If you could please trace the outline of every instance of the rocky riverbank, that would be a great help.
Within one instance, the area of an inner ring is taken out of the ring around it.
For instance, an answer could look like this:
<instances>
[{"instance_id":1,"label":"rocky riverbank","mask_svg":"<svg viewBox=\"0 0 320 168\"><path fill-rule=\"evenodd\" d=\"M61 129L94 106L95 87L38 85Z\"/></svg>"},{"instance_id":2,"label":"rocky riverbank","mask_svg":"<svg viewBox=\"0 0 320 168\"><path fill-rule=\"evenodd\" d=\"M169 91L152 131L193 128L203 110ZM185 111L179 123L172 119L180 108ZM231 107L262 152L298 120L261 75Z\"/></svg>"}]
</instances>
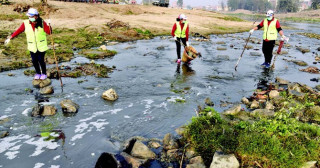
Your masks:
<instances>
[{"instance_id":1,"label":"rocky riverbank","mask_svg":"<svg viewBox=\"0 0 320 168\"><path fill-rule=\"evenodd\" d=\"M105 165L140 167L151 167L155 165L166 167L177 167L196 168L207 167L214 168L219 167L223 168L254 167L297 167L310 168L319 166L320 148L320 94L312 88L299 83L293 83L277 77L275 82L260 86L256 89L252 96L242 98L241 103L229 109L219 113L209 106L198 107L197 117L192 118L192 122L175 130L178 135L175 137L170 134L165 135L162 140L156 139L146 139L142 137L134 137L126 141L122 148L122 152L115 155L103 153L96 163L96 167L109 167ZM211 101L206 98L206 104Z\"/></svg>"}]
</instances>

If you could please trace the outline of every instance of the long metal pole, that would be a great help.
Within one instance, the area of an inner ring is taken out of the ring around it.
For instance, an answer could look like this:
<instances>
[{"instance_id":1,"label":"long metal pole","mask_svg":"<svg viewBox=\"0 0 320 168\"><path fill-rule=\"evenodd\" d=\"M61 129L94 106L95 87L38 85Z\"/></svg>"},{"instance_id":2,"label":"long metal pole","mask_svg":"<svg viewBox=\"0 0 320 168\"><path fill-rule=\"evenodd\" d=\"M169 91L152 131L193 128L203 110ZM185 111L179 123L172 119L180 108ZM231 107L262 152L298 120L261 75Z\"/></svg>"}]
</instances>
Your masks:
<instances>
[{"instance_id":1,"label":"long metal pole","mask_svg":"<svg viewBox=\"0 0 320 168\"><path fill-rule=\"evenodd\" d=\"M55 60L56 64L56 67L57 71L61 86L62 91L63 93L63 85L59 70L57 58L55 53L55 49L54 42L52 34L53 34L52 28L50 22L49 24L51 32L50 35L52 47Z\"/></svg>"}]
</instances>

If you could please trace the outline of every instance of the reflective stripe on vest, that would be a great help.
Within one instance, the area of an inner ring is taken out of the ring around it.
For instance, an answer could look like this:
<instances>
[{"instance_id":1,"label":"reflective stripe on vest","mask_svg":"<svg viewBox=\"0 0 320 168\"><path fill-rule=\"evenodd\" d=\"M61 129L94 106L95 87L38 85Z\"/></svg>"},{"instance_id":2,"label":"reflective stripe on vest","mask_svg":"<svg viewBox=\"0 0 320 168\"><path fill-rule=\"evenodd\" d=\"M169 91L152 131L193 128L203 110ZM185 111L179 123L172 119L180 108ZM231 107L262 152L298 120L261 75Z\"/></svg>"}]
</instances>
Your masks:
<instances>
[{"instance_id":1,"label":"reflective stripe on vest","mask_svg":"<svg viewBox=\"0 0 320 168\"><path fill-rule=\"evenodd\" d=\"M276 40L277 38L277 34L278 34L276 26L277 21L278 20L274 18L273 22L272 20L269 26L268 25L268 21L266 18L264 21L264 27L263 25L264 29L263 38L265 41L266 39L269 40Z\"/></svg>"},{"instance_id":2,"label":"reflective stripe on vest","mask_svg":"<svg viewBox=\"0 0 320 168\"><path fill-rule=\"evenodd\" d=\"M184 25L183 29L181 31L181 27L179 22L176 22L176 28L175 33L174 33L176 37L181 38L186 38L186 30L188 26L188 22L185 22Z\"/></svg>"},{"instance_id":3,"label":"reflective stripe on vest","mask_svg":"<svg viewBox=\"0 0 320 168\"><path fill-rule=\"evenodd\" d=\"M48 50L46 34L43 28L39 27L34 29L36 30L34 32L32 26L29 21L30 20L26 20L24 21L25 29L25 33L27 38L28 50L34 53L35 53L38 51L43 52L47 50Z\"/></svg>"}]
</instances>

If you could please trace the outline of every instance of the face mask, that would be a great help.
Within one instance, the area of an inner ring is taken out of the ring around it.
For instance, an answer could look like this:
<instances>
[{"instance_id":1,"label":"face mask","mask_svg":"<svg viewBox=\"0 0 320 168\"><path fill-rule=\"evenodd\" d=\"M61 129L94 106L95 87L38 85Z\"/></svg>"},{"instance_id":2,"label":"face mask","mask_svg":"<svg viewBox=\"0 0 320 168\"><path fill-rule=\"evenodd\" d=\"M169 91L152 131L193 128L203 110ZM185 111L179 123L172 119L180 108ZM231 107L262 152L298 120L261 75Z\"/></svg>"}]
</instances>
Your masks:
<instances>
[{"instance_id":1,"label":"face mask","mask_svg":"<svg viewBox=\"0 0 320 168\"><path fill-rule=\"evenodd\" d=\"M268 19L266 20L272 20L273 17L271 16L266 18Z\"/></svg>"},{"instance_id":2,"label":"face mask","mask_svg":"<svg viewBox=\"0 0 320 168\"><path fill-rule=\"evenodd\" d=\"M186 21L183 21L183 23L186 23Z\"/></svg>"},{"instance_id":3,"label":"face mask","mask_svg":"<svg viewBox=\"0 0 320 168\"><path fill-rule=\"evenodd\" d=\"M33 22L37 19L34 18L29 18L30 21Z\"/></svg>"}]
</instances>

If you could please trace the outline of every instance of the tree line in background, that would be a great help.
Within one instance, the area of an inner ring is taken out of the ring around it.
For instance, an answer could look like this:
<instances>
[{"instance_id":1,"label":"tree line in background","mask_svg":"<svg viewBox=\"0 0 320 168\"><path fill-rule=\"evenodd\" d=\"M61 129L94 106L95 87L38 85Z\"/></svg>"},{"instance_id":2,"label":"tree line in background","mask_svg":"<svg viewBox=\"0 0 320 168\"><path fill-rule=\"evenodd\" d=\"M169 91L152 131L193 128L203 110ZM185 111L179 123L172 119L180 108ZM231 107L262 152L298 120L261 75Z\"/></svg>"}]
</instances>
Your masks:
<instances>
[{"instance_id":1,"label":"tree line in background","mask_svg":"<svg viewBox=\"0 0 320 168\"><path fill-rule=\"evenodd\" d=\"M269 0L228 0L227 5L228 3L228 6L231 10L244 9L252 11L266 11L264 10L269 9L273 6L270 5L272 4L267 1Z\"/></svg>"},{"instance_id":2,"label":"tree line in background","mask_svg":"<svg viewBox=\"0 0 320 168\"><path fill-rule=\"evenodd\" d=\"M300 4L299 0L278 0L278 2L277 6L272 6L272 4L266 0L228 0L227 5L228 3L228 6L231 10L244 9L252 11L262 12L267 10L270 9L275 9L279 12L296 12L299 10L299 6ZM312 0L312 3L311 8L314 9L320 9L320 0Z\"/></svg>"},{"instance_id":3,"label":"tree line in background","mask_svg":"<svg viewBox=\"0 0 320 168\"><path fill-rule=\"evenodd\" d=\"M311 8L314 9L320 9L320 0L312 0Z\"/></svg>"}]
</instances>

